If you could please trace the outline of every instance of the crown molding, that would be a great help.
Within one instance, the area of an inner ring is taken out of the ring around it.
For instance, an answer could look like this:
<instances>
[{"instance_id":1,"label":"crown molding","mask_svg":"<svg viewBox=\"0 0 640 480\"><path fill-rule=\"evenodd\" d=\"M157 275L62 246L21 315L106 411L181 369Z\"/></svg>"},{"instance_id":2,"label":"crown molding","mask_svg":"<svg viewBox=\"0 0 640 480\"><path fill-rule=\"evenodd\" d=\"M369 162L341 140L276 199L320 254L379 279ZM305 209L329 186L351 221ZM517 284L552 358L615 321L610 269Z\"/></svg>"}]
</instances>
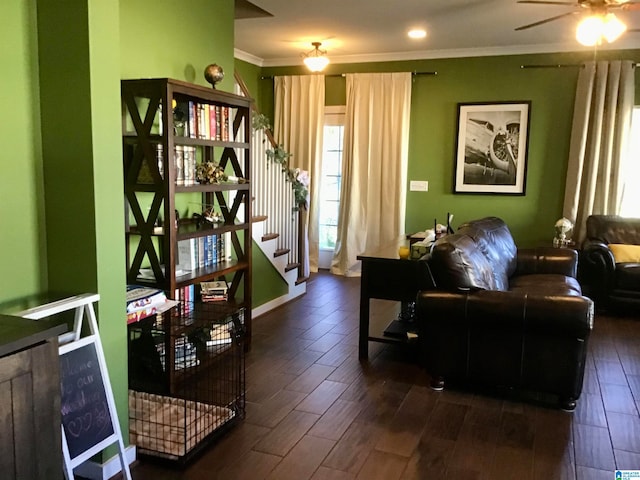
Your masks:
<instances>
[{"instance_id":1,"label":"crown molding","mask_svg":"<svg viewBox=\"0 0 640 480\"><path fill-rule=\"evenodd\" d=\"M264 60L261 58L239 49L234 49L234 56L235 58L257 66L262 67L264 66Z\"/></svg>"},{"instance_id":2,"label":"crown molding","mask_svg":"<svg viewBox=\"0 0 640 480\"><path fill-rule=\"evenodd\" d=\"M428 50L422 51L400 52L381 53L353 55L328 55L332 64L347 64L420 60L491 56L561 53L586 51L592 53L593 47L586 47L576 44L538 44L534 45L516 45L496 47L487 47L456 49ZM266 60L237 49L235 53L237 58L261 67L303 66L300 57L283 57ZM601 50L637 49L638 46L629 41L619 41L611 45L598 47ZM239 52L243 57L239 56Z\"/></svg>"}]
</instances>

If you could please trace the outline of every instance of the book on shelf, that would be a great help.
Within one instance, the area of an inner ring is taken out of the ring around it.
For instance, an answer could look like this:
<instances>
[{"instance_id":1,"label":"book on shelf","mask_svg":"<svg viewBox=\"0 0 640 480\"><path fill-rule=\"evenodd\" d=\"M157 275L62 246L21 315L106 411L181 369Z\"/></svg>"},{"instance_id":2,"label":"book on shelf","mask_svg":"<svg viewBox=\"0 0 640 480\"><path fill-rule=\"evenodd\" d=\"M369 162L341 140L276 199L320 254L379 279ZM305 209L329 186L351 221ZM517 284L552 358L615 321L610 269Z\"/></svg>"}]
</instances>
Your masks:
<instances>
[{"instance_id":1,"label":"book on shelf","mask_svg":"<svg viewBox=\"0 0 640 480\"><path fill-rule=\"evenodd\" d=\"M209 138L212 140L216 140L218 135L218 129L216 123L216 109L219 108L215 105L211 105L209 109Z\"/></svg>"},{"instance_id":2,"label":"book on shelf","mask_svg":"<svg viewBox=\"0 0 640 480\"><path fill-rule=\"evenodd\" d=\"M174 156L175 180L176 185L184 185L185 181L184 170L184 148L177 144L174 148Z\"/></svg>"},{"instance_id":3,"label":"book on shelf","mask_svg":"<svg viewBox=\"0 0 640 480\"><path fill-rule=\"evenodd\" d=\"M192 239L178 240L178 250L176 270L192 271L197 270L198 265L197 239L191 238Z\"/></svg>"},{"instance_id":4,"label":"book on shelf","mask_svg":"<svg viewBox=\"0 0 640 480\"><path fill-rule=\"evenodd\" d=\"M226 281L223 280L219 281L215 281L203 282L200 284L201 290L201 301L207 303L207 302L224 301L228 301L228 285Z\"/></svg>"},{"instance_id":5,"label":"book on shelf","mask_svg":"<svg viewBox=\"0 0 640 480\"><path fill-rule=\"evenodd\" d=\"M138 322L143 319L151 316L157 313L157 305L151 305L149 306L140 308L140 309L130 312L126 313L127 320L127 324L130 324Z\"/></svg>"},{"instance_id":6,"label":"book on shelf","mask_svg":"<svg viewBox=\"0 0 640 480\"><path fill-rule=\"evenodd\" d=\"M215 281L201 282L200 284L202 294L203 293L226 293L228 289L228 283L224 280L219 280Z\"/></svg>"},{"instance_id":7,"label":"book on shelf","mask_svg":"<svg viewBox=\"0 0 640 480\"><path fill-rule=\"evenodd\" d=\"M150 287L135 285L127 285L126 298L126 307L128 313L143 309L149 306L157 306L164 303L167 299L166 295L162 290Z\"/></svg>"},{"instance_id":8,"label":"book on shelf","mask_svg":"<svg viewBox=\"0 0 640 480\"><path fill-rule=\"evenodd\" d=\"M196 175L196 147L190 146L183 146L184 177L184 185L188 186L197 184Z\"/></svg>"},{"instance_id":9,"label":"book on shelf","mask_svg":"<svg viewBox=\"0 0 640 480\"><path fill-rule=\"evenodd\" d=\"M152 268L140 268L137 278L140 280L152 281L156 281L156 278ZM184 270L177 267L174 273L176 277L180 277L189 273ZM163 277L165 274L165 270L164 265L160 265Z\"/></svg>"},{"instance_id":10,"label":"book on shelf","mask_svg":"<svg viewBox=\"0 0 640 480\"><path fill-rule=\"evenodd\" d=\"M193 304L195 300L195 288L193 284L176 289L174 292L173 298L180 303L180 306L177 313L175 314L184 316L183 320L186 325L193 323L193 319L190 315L193 310Z\"/></svg>"}]
</instances>

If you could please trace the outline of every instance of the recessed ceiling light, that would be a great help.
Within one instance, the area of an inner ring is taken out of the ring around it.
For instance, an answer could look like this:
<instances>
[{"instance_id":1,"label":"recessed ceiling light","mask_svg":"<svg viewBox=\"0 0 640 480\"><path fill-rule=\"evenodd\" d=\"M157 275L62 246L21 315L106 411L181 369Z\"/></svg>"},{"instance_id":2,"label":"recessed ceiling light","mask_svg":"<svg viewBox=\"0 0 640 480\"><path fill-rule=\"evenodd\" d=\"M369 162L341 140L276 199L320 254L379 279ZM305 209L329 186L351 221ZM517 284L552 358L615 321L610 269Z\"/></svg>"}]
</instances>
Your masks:
<instances>
[{"instance_id":1,"label":"recessed ceiling light","mask_svg":"<svg viewBox=\"0 0 640 480\"><path fill-rule=\"evenodd\" d=\"M421 39L426 37L427 33L424 29L413 29L408 32L408 36L413 39Z\"/></svg>"}]
</instances>

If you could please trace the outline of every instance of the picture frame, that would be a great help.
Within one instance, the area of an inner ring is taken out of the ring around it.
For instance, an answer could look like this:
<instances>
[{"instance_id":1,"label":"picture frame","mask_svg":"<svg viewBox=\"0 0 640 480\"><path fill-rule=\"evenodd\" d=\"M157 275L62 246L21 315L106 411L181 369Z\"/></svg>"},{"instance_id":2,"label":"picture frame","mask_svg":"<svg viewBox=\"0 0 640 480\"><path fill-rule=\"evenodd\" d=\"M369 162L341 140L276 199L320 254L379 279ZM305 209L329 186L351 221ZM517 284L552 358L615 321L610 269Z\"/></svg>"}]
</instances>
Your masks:
<instances>
[{"instance_id":1,"label":"picture frame","mask_svg":"<svg viewBox=\"0 0 640 480\"><path fill-rule=\"evenodd\" d=\"M456 156L454 174L454 193L525 195L526 189L527 157L531 104L530 100L486 103L458 103L458 110Z\"/></svg>"}]
</instances>

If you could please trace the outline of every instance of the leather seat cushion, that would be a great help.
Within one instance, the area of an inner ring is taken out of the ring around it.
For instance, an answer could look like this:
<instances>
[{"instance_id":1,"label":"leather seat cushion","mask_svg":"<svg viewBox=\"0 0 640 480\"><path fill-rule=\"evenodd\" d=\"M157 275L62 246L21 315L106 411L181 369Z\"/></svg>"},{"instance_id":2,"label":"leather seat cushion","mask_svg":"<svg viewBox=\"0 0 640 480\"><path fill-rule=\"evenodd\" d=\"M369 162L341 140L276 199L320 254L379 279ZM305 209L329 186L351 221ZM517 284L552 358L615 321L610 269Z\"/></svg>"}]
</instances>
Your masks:
<instances>
[{"instance_id":1,"label":"leather seat cushion","mask_svg":"<svg viewBox=\"0 0 640 480\"><path fill-rule=\"evenodd\" d=\"M579 296L582 294L581 288L579 282L575 278L557 274L533 274L529 275L514 276L510 280L509 291L523 293L539 295L549 295L558 296L562 295Z\"/></svg>"},{"instance_id":2,"label":"leather seat cushion","mask_svg":"<svg viewBox=\"0 0 640 480\"><path fill-rule=\"evenodd\" d=\"M618 263L615 270L616 284L617 289L640 291L640 263Z\"/></svg>"}]
</instances>

